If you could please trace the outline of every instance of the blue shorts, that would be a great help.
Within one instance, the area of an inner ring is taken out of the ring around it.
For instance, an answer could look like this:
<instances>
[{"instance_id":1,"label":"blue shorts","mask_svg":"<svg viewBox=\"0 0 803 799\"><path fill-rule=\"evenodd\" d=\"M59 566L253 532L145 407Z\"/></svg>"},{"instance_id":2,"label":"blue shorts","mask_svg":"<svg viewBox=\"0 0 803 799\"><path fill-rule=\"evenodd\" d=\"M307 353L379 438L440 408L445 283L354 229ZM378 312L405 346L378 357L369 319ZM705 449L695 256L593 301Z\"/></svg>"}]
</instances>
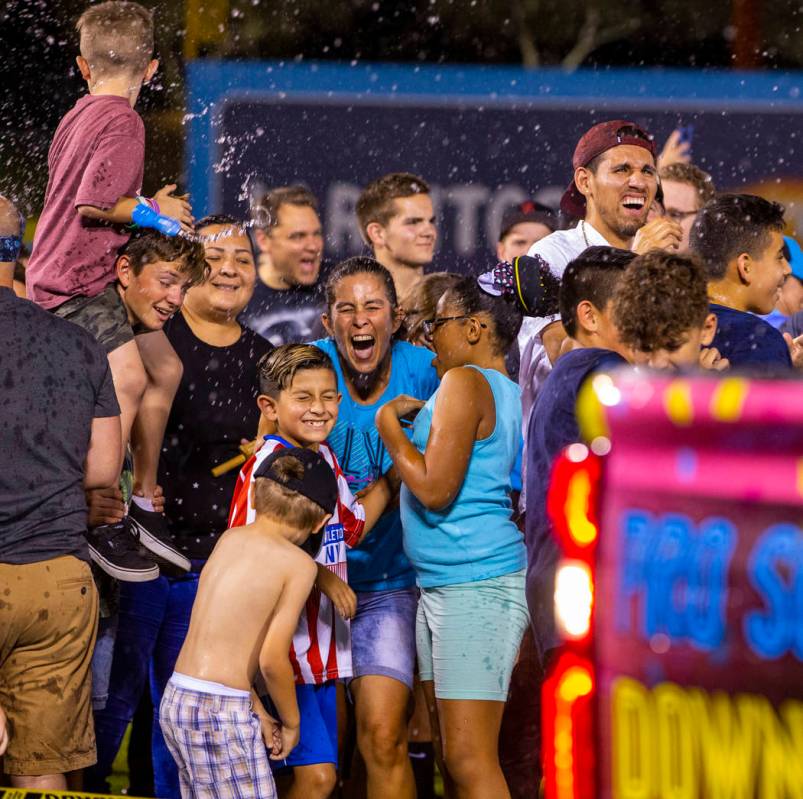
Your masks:
<instances>
[{"instance_id":1,"label":"blue shorts","mask_svg":"<svg viewBox=\"0 0 803 799\"><path fill-rule=\"evenodd\" d=\"M398 680L412 690L416 655L415 632L418 590L413 587L400 589L357 593L357 612L351 623L353 677L374 676L386 676Z\"/></svg>"},{"instance_id":2,"label":"blue shorts","mask_svg":"<svg viewBox=\"0 0 803 799\"><path fill-rule=\"evenodd\" d=\"M286 768L324 763L332 763L337 767L338 740L336 686L336 680L331 680L319 685L296 685L296 693L300 716L300 739L288 758L280 761L271 760L271 767L275 772ZM275 710L269 707L269 712L275 715Z\"/></svg>"}]
</instances>

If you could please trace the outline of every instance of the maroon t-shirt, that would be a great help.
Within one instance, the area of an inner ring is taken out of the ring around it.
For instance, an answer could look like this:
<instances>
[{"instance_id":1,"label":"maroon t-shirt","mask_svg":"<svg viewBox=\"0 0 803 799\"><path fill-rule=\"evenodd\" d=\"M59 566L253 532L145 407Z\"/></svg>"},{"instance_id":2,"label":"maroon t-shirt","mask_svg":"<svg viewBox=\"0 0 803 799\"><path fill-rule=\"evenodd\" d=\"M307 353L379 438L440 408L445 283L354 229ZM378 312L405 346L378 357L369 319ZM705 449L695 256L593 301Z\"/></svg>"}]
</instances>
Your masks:
<instances>
[{"instance_id":1,"label":"maroon t-shirt","mask_svg":"<svg viewBox=\"0 0 803 799\"><path fill-rule=\"evenodd\" d=\"M114 96L87 96L81 98L59 124L49 151L49 178L43 210L36 228L32 252L26 271L27 296L44 308L53 309L74 296L95 296L114 280L114 264L117 250L129 238L125 229L81 217L76 206L91 205L107 211L122 197L133 197L139 194L143 176L145 135L143 121L125 98Z\"/></svg>"}]
</instances>

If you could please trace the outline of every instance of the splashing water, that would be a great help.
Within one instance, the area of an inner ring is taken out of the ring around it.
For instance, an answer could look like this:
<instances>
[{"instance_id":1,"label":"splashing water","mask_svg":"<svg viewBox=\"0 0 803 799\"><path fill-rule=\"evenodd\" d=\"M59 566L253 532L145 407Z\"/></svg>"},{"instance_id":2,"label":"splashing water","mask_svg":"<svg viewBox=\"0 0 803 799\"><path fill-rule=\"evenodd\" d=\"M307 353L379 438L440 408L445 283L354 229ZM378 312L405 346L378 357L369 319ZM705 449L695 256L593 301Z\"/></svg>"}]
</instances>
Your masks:
<instances>
[{"instance_id":1,"label":"splashing water","mask_svg":"<svg viewBox=\"0 0 803 799\"><path fill-rule=\"evenodd\" d=\"M245 233L252 228L259 228L264 229L270 227L272 218L270 212L265 206L257 205L252 208L251 219L228 226L222 231L212 234L202 234L181 229L178 234L182 238L202 244L211 244L224 238Z\"/></svg>"}]
</instances>

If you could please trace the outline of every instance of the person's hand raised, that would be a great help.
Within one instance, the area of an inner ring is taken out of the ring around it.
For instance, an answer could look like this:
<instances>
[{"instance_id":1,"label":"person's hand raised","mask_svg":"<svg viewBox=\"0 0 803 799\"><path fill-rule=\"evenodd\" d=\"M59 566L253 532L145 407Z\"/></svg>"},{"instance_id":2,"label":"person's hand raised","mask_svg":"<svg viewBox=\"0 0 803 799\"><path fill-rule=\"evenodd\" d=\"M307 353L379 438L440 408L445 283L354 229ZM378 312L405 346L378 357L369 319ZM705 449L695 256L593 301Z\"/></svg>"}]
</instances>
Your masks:
<instances>
[{"instance_id":1,"label":"person's hand raised","mask_svg":"<svg viewBox=\"0 0 803 799\"><path fill-rule=\"evenodd\" d=\"M701 348L699 359L699 365L702 369L717 371L725 371L730 368L730 364L729 360L721 355L717 348L711 347Z\"/></svg>"},{"instance_id":2,"label":"person's hand raised","mask_svg":"<svg viewBox=\"0 0 803 799\"><path fill-rule=\"evenodd\" d=\"M682 135L680 129L675 129L668 138L661 152L658 156L656 164L659 170L663 169L672 164L677 163L689 163L691 160L691 144L687 141L681 141Z\"/></svg>"},{"instance_id":3,"label":"person's hand raised","mask_svg":"<svg viewBox=\"0 0 803 799\"><path fill-rule=\"evenodd\" d=\"M794 368L799 369L803 368L803 335L793 338L788 332L784 332L783 335L789 349L790 355Z\"/></svg>"},{"instance_id":4,"label":"person's hand raised","mask_svg":"<svg viewBox=\"0 0 803 799\"><path fill-rule=\"evenodd\" d=\"M391 400L388 404L398 418L405 417L411 415L420 410L426 403L423 401L410 396L402 394Z\"/></svg>"},{"instance_id":5,"label":"person's hand raised","mask_svg":"<svg viewBox=\"0 0 803 799\"><path fill-rule=\"evenodd\" d=\"M176 184L168 184L156 192L153 199L159 205L159 213L177 220L185 231L192 232L192 227L194 220L188 194L182 195L174 195L173 193L177 188Z\"/></svg>"},{"instance_id":6,"label":"person's hand raised","mask_svg":"<svg viewBox=\"0 0 803 799\"><path fill-rule=\"evenodd\" d=\"M637 231L631 248L638 256L655 249L677 251L682 239L683 234L680 224L666 217L659 217L647 223Z\"/></svg>"}]
</instances>

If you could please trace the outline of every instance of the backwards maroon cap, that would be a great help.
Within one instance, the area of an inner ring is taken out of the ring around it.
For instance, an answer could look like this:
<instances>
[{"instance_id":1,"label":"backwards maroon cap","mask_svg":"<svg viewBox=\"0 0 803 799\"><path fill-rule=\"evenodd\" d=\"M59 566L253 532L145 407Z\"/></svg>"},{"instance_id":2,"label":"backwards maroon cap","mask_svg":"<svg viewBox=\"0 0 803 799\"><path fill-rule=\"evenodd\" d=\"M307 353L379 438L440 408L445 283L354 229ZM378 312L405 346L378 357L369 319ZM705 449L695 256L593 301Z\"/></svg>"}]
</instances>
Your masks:
<instances>
[{"instance_id":1,"label":"backwards maroon cap","mask_svg":"<svg viewBox=\"0 0 803 799\"><path fill-rule=\"evenodd\" d=\"M642 147L656 157L656 147L653 137L637 124L626 120L613 120L595 125L584 134L577 143L572 160L573 169L586 166L595 158L608 150L621 145L630 145ZM584 217L586 209L586 200L572 179L560 202L561 210L576 218Z\"/></svg>"}]
</instances>

